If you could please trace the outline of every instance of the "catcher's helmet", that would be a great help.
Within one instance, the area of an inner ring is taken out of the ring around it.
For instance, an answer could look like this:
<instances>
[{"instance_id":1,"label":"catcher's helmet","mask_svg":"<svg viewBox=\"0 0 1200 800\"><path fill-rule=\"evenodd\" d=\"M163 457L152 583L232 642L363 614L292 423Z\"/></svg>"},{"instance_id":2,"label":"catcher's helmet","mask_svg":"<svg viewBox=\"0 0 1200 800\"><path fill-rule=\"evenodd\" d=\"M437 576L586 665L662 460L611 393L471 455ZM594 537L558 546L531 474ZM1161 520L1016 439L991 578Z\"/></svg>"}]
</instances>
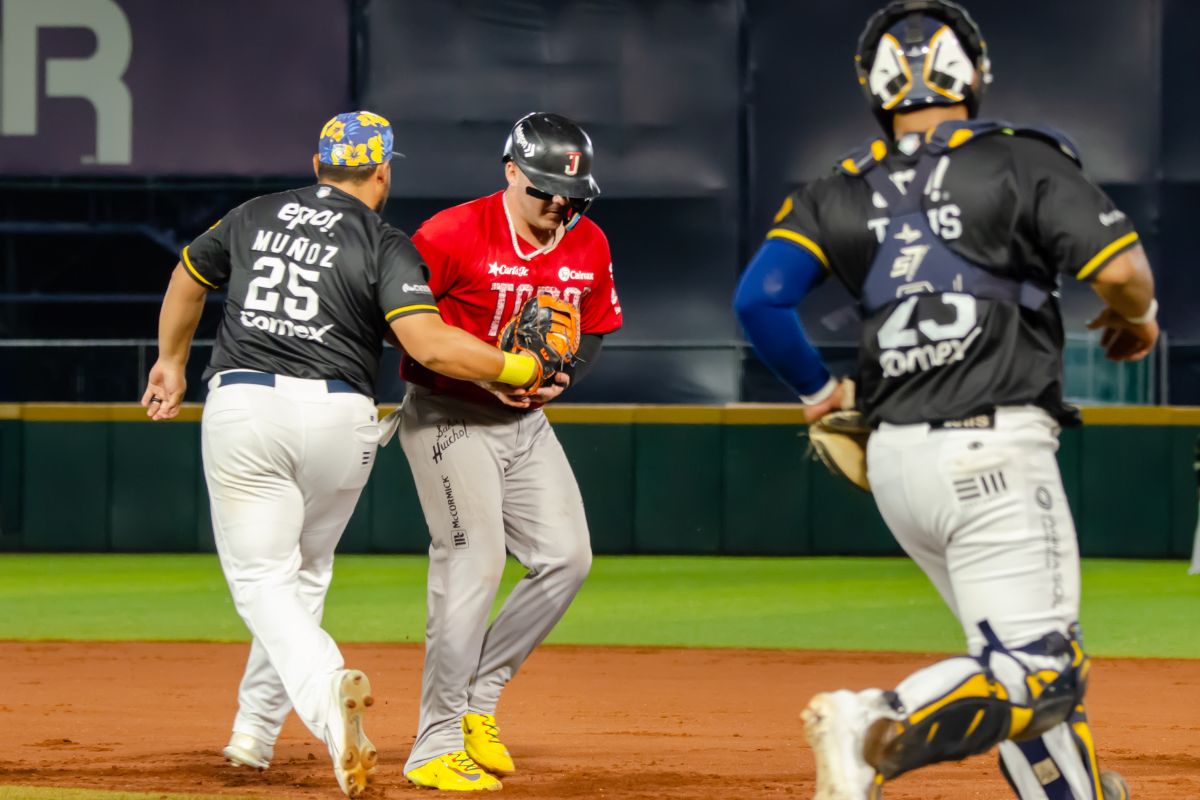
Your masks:
<instances>
[{"instance_id":1,"label":"catcher's helmet","mask_svg":"<svg viewBox=\"0 0 1200 800\"><path fill-rule=\"evenodd\" d=\"M933 105L965 104L970 117L975 117L985 89L992 79L987 49L978 26L963 7L949 0L894 0L870 18L859 40L855 61L858 78L874 114L888 135L892 135L892 115L897 112Z\"/></svg>"},{"instance_id":2,"label":"catcher's helmet","mask_svg":"<svg viewBox=\"0 0 1200 800\"><path fill-rule=\"evenodd\" d=\"M544 112L534 112L519 119L511 131L505 144L503 157L505 161L511 160L528 178L536 191L529 192L544 199L556 195L566 197L570 201L566 225L573 226L601 192L592 174L593 148L590 138L578 124L561 115Z\"/></svg>"}]
</instances>

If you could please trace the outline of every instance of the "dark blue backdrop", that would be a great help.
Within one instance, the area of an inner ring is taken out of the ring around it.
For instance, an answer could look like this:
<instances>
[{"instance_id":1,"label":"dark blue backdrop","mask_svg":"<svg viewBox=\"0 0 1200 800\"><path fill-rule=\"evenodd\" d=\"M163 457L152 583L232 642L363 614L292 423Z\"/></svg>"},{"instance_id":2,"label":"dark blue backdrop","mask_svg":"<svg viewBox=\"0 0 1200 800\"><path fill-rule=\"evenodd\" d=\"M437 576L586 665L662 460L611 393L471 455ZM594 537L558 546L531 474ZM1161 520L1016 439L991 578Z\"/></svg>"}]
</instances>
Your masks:
<instances>
[{"instance_id":1,"label":"dark blue backdrop","mask_svg":"<svg viewBox=\"0 0 1200 800\"><path fill-rule=\"evenodd\" d=\"M406 159L397 163L389 218L410 230L439 208L501 187L500 151L511 122L531 109L555 110L577 118L591 132L597 148L595 171L604 193L592 212L610 238L627 323L589 381L572 393L576 400L711 402L772 394L771 384L744 354L728 301L740 269L757 245L784 193L829 168L838 154L877 132L853 77L852 58L858 32L877 2L865 0L349 0L337 3L308 0L291 5L288 31L321 30L324 45L291 53L295 65L235 39L193 44L255 80L207 89L251 93L284 138L315 139L316 130L294 130L305 113L290 93L263 92L265 74L281 82L323 63L346 79L349 101L390 117ZM983 107L986 115L1059 127L1079 142L1087 170L1137 223L1162 286L1163 317L1170 344L1170 402L1200 401L1200 285L1191 279L1192 218L1200 207L1200 151L1191 143L1198 110L1193 48L1200 30L1200 8L1186 0L977 0L967 3L990 43L996 81ZM155 306L133 297L158 293L174 260L161 244L188 239L239 200L308 175L302 158L294 169L241 167L263 142L247 141L230 161L232 175L188 183L189 159L213 173L214 152L181 159L183 178L106 176L103 164L87 167L88 183L1 177L0 211L11 224L0 231L7 308L0 316L4 336L153 336ZM32 369L30 380L0 386L1 399L123 399L137 390L111 378L113 364L76 363L64 374L49 375L46 360L0 349L0 374ZM70 292L102 293L117 285L129 313L95 312L81 304L53 317L21 300ZM848 329L827 324L849 298L831 285L804 312L814 339L835 344L848 342ZM97 232L82 250L91 256L78 264L79 240L11 227L12 220L50 224L85 221ZM188 109L165 106L162 92L133 92L134 120L178 120ZM259 128L232 114L185 116L214 133L197 141L228 142L230 129ZM1069 323L1077 327L1097 306L1086 287L1068 286L1065 295ZM140 0L117 0L134 17L133 60L140 85L146 81L144 55L139 62ZM123 262L118 276L85 269L98 252ZM315 38L292 32L296 43Z\"/></svg>"}]
</instances>

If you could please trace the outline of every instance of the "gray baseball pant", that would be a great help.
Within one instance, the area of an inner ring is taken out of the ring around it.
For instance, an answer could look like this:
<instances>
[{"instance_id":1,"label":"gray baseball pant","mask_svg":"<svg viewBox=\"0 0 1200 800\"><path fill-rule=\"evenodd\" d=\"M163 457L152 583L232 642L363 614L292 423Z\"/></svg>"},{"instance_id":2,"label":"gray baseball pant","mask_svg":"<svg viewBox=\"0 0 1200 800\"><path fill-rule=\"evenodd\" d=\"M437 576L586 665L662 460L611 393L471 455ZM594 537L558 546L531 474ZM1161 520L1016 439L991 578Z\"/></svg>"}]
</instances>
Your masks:
<instances>
[{"instance_id":1,"label":"gray baseball pant","mask_svg":"<svg viewBox=\"0 0 1200 800\"><path fill-rule=\"evenodd\" d=\"M441 755L464 749L461 719L464 713L494 714L503 687L564 614L591 568L590 540L580 492L567 458L543 412L481 406L410 387L401 415L400 440L411 468L430 534L424 673L418 734L404 771L408 772ZM506 548L528 569L490 626L486 622L505 567Z\"/></svg>"}]
</instances>

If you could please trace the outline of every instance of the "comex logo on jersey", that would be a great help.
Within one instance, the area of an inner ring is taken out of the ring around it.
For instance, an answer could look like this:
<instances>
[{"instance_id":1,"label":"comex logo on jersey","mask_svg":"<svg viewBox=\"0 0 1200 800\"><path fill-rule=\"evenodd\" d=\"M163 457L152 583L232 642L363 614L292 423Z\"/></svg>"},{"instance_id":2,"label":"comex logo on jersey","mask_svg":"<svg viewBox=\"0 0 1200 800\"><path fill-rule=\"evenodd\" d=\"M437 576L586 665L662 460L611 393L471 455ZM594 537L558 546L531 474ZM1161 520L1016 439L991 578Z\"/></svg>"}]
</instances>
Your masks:
<instances>
[{"instance_id":1,"label":"comex logo on jersey","mask_svg":"<svg viewBox=\"0 0 1200 800\"><path fill-rule=\"evenodd\" d=\"M281 319L259 315L244 309L240 314L240 321L246 327L256 328L262 331L285 337L292 337L309 340L324 344L323 335L334 327L332 323L319 327L312 326Z\"/></svg>"},{"instance_id":2,"label":"comex logo on jersey","mask_svg":"<svg viewBox=\"0 0 1200 800\"><path fill-rule=\"evenodd\" d=\"M937 296L941 303L955 313L951 321L918 318L912 326L919 297L911 295L892 310L877 332L877 340L880 348L879 363L885 378L896 378L915 373L922 372L964 360L970 347L981 336L982 328L977 325L978 317L975 297L964 294L947 292ZM922 345L919 334L929 340Z\"/></svg>"}]
</instances>

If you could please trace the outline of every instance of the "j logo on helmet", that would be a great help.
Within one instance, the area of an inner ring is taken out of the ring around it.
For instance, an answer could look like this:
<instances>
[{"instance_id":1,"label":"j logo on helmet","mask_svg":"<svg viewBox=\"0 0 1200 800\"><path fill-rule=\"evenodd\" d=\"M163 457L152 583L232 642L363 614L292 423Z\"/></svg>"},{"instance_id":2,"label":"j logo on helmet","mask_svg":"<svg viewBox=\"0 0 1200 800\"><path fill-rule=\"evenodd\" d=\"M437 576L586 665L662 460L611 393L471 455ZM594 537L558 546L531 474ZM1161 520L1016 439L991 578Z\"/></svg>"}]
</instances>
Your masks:
<instances>
[{"instance_id":1,"label":"j logo on helmet","mask_svg":"<svg viewBox=\"0 0 1200 800\"><path fill-rule=\"evenodd\" d=\"M569 176L573 176L577 174L580 160L582 153L577 151L567 152L567 164L564 170L564 173Z\"/></svg>"}]
</instances>

